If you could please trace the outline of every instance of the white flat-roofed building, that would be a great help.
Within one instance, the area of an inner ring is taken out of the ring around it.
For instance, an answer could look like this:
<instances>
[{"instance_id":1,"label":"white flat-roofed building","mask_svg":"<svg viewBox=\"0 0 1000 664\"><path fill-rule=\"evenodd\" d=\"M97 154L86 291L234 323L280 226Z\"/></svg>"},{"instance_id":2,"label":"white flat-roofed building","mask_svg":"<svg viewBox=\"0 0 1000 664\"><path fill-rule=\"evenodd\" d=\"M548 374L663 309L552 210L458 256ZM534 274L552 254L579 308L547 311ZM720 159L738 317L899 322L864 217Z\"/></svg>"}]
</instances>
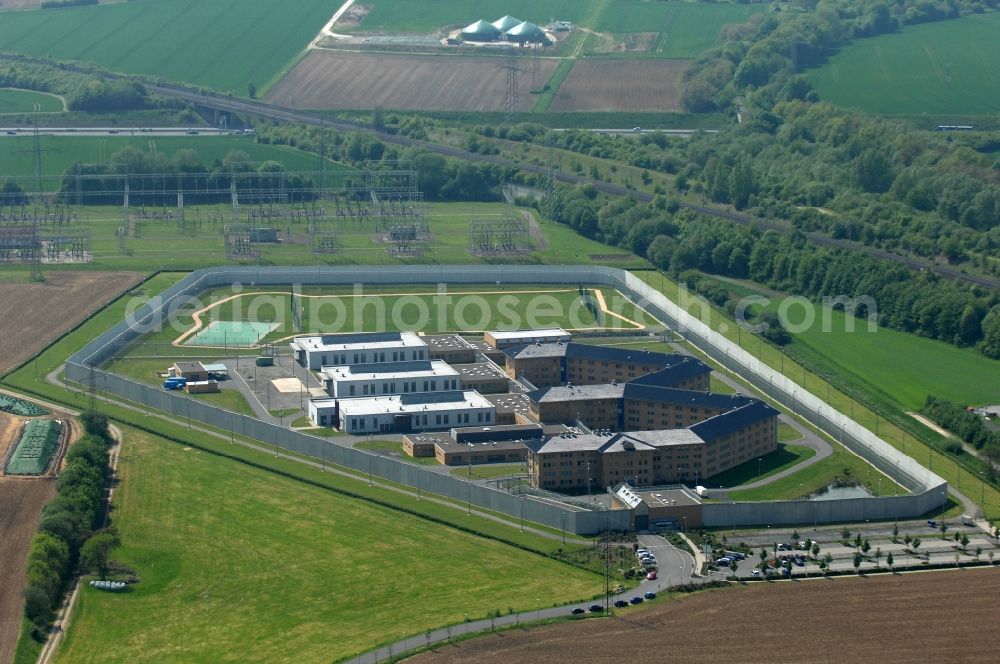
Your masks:
<instances>
[{"instance_id":1,"label":"white flat-roofed building","mask_svg":"<svg viewBox=\"0 0 1000 664\"><path fill-rule=\"evenodd\" d=\"M334 334L326 335L308 335L296 337L289 343L297 362L302 366L318 372L323 366L335 366L428 360L428 351L426 343L414 332L398 332Z\"/></svg>"},{"instance_id":2,"label":"white flat-roofed building","mask_svg":"<svg viewBox=\"0 0 1000 664\"><path fill-rule=\"evenodd\" d=\"M513 346L538 343L545 344L561 342L566 343L572 341L572 336L561 328L547 328L545 329L485 332L484 339L492 348L501 349Z\"/></svg>"},{"instance_id":3,"label":"white flat-roofed building","mask_svg":"<svg viewBox=\"0 0 1000 664\"><path fill-rule=\"evenodd\" d=\"M461 389L459 372L442 360L408 361L407 362L327 366L322 367L322 379L327 393L332 397L340 399L367 396L452 391Z\"/></svg>"},{"instance_id":4,"label":"white flat-roofed building","mask_svg":"<svg viewBox=\"0 0 1000 664\"><path fill-rule=\"evenodd\" d=\"M316 399L310 401L309 416L315 426L336 426L348 434L399 433L441 430L464 426L489 426L495 422L495 406L476 391L453 391L433 393L404 394L346 399Z\"/></svg>"}]
</instances>

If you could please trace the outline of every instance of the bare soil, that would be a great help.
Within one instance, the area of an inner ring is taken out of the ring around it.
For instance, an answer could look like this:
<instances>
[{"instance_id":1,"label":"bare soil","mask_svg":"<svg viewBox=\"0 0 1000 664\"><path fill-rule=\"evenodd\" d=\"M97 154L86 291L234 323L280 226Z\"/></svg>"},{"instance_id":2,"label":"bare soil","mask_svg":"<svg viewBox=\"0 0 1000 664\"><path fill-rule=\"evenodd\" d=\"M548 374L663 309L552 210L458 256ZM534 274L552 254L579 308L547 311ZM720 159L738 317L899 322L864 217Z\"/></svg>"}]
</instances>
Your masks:
<instances>
[{"instance_id":1,"label":"bare soil","mask_svg":"<svg viewBox=\"0 0 1000 664\"><path fill-rule=\"evenodd\" d=\"M995 599L1000 589L1000 569L992 568L767 584L705 592L641 609L621 609L621 617L563 623L534 629L513 631L445 646L410 660L422 664L473 662L478 664L571 663L659 664L663 662L696 662L700 664L743 662L869 662L911 664L917 661L997 662L1000 634L989 616L995 615Z\"/></svg>"},{"instance_id":2,"label":"bare soil","mask_svg":"<svg viewBox=\"0 0 1000 664\"><path fill-rule=\"evenodd\" d=\"M559 88L549 110L554 112L581 111L671 111L680 109L679 79L690 60L652 59L586 59L576 61L568 76Z\"/></svg>"},{"instance_id":3,"label":"bare soil","mask_svg":"<svg viewBox=\"0 0 1000 664\"><path fill-rule=\"evenodd\" d=\"M47 272L43 283L4 283L0 289L0 337L4 343L5 352L0 355L0 374L7 372L40 351L51 342L95 311L105 306L119 294L137 283L141 277L139 273L65 272Z\"/></svg>"},{"instance_id":4,"label":"bare soil","mask_svg":"<svg viewBox=\"0 0 1000 664\"><path fill-rule=\"evenodd\" d=\"M506 93L506 70L502 68L505 59L497 57L405 55L328 51L315 51L305 58L271 90L267 97L268 101L291 107L314 109L370 109L379 106L389 109L424 110L488 111L503 110ZM531 83L530 64L524 60L519 85L519 109L528 111L536 100L528 91ZM540 80L548 80L558 63L553 59L539 60Z\"/></svg>"}]
</instances>

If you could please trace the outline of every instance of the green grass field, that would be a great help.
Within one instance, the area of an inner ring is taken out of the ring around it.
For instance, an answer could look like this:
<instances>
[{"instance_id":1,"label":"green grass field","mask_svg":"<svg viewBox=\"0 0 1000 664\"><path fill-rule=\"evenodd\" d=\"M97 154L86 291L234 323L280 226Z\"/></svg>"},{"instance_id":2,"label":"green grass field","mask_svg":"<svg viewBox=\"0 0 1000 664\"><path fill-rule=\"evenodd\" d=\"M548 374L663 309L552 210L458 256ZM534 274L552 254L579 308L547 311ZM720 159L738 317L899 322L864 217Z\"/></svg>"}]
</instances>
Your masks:
<instances>
[{"instance_id":1,"label":"green grass field","mask_svg":"<svg viewBox=\"0 0 1000 664\"><path fill-rule=\"evenodd\" d=\"M0 114L21 113L35 113L39 112L58 113L64 110L63 100L54 95L32 91L6 88L0 88Z\"/></svg>"},{"instance_id":2,"label":"green grass field","mask_svg":"<svg viewBox=\"0 0 1000 664\"><path fill-rule=\"evenodd\" d=\"M551 19L568 21L591 30L607 33L659 33L653 49L658 56L674 58L690 58L715 45L722 27L727 23L742 22L754 13L763 11L764 6L727 3L633 0L597 0L588 3L574 0L464 0L371 0L371 10L361 23L359 30L373 32L411 32L428 33L447 26L460 27L481 19L493 21L507 14L545 26Z\"/></svg>"},{"instance_id":3,"label":"green grass field","mask_svg":"<svg viewBox=\"0 0 1000 664\"><path fill-rule=\"evenodd\" d=\"M802 446L779 443L778 448L773 452L762 457L759 466L756 459L744 463L704 480L704 485L711 488L720 487L731 487L765 478L784 470L815 456L815 450Z\"/></svg>"},{"instance_id":4,"label":"green grass field","mask_svg":"<svg viewBox=\"0 0 1000 664\"><path fill-rule=\"evenodd\" d=\"M388 510L176 445L146 434L129 431L121 454L114 520L125 544L113 557L133 567L141 580L129 594L104 593L85 587L59 660L69 662L230 661L237 652L241 661L279 661L293 653L296 661L333 661L387 641L489 612L589 597L601 590L599 576L502 544Z\"/></svg>"},{"instance_id":5,"label":"green grass field","mask_svg":"<svg viewBox=\"0 0 1000 664\"><path fill-rule=\"evenodd\" d=\"M289 171L320 171L321 165L320 157L290 147L257 143L254 137L218 135L163 137L118 134L105 137L57 136L39 136L42 149L42 176L61 176L76 162L89 164L108 163L115 152L127 147L171 157L179 151L192 149L201 154L201 163L210 168L216 160L222 161L231 150L245 151L252 161L259 162L271 160L281 162ZM29 131L23 129L19 136L4 136L0 143L0 161L3 165L3 176L31 176L33 172L33 137ZM60 183L54 178L47 178L44 184L49 190L56 190ZM354 170L336 162L328 161L328 168L349 171Z\"/></svg>"},{"instance_id":6,"label":"green grass field","mask_svg":"<svg viewBox=\"0 0 1000 664\"><path fill-rule=\"evenodd\" d=\"M0 24L0 50L65 60L80 60L94 62L114 71L157 76L246 95L248 83L253 82L261 89L284 70L318 33L342 2L338 0L212 0L136 0L129 2L93 6L5 13Z\"/></svg>"},{"instance_id":7,"label":"green grass field","mask_svg":"<svg viewBox=\"0 0 1000 664\"><path fill-rule=\"evenodd\" d=\"M994 12L953 20L930 23L908 27L897 33L856 41L832 57L826 65L808 74L821 98L832 103L876 113L917 115L925 114L995 115L1000 109L1000 40L1000 14Z\"/></svg>"}]
</instances>

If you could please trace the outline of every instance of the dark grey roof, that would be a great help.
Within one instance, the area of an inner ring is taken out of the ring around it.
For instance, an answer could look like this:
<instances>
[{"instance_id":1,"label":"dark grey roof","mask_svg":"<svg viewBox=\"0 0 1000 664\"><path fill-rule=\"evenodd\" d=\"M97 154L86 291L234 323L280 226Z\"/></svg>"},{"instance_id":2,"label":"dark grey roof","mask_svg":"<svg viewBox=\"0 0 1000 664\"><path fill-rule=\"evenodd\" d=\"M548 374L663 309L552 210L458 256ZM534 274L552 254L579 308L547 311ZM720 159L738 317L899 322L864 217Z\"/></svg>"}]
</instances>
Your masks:
<instances>
[{"instance_id":1,"label":"dark grey roof","mask_svg":"<svg viewBox=\"0 0 1000 664\"><path fill-rule=\"evenodd\" d=\"M694 357L672 355L671 357L679 358L677 362L673 363L658 371L638 377L629 381L630 384L668 387L698 375L711 373L711 367Z\"/></svg>"},{"instance_id":2,"label":"dark grey roof","mask_svg":"<svg viewBox=\"0 0 1000 664\"><path fill-rule=\"evenodd\" d=\"M519 359L534 357L562 357L598 360L622 363L650 364L666 367L691 362L693 367L700 365L708 369L705 365L695 358L677 354L669 354L651 351L628 349L572 342L565 343L523 344L512 346L503 351L506 356Z\"/></svg>"},{"instance_id":3,"label":"dark grey roof","mask_svg":"<svg viewBox=\"0 0 1000 664\"><path fill-rule=\"evenodd\" d=\"M638 384L631 381L624 385L624 398L630 399L654 401L662 403L679 404L711 408L734 409L748 404L756 400L742 395L731 395Z\"/></svg>"},{"instance_id":4,"label":"dark grey roof","mask_svg":"<svg viewBox=\"0 0 1000 664\"><path fill-rule=\"evenodd\" d=\"M779 414L777 410L762 401L752 399L750 403L725 413L710 418L690 427L690 430L706 441L711 441L743 428L758 421L773 417Z\"/></svg>"},{"instance_id":5,"label":"dark grey roof","mask_svg":"<svg viewBox=\"0 0 1000 664\"><path fill-rule=\"evenodd\" d=\"M569 387L561 386L545 388L530 392L526 395L534 402L555 402L600 399L621 399L625 388L625 384L597 384L595 385L581 385Z\"/></svg>"}]
</instances>

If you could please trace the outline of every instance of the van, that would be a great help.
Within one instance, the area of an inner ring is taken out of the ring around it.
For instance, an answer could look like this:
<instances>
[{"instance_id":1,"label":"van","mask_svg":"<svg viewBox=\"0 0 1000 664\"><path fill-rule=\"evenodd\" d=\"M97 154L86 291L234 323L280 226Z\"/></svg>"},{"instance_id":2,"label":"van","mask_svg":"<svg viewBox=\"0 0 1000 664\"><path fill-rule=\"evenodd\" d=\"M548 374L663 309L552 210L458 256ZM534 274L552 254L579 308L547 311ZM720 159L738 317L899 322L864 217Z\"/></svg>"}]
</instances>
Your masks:
<instances>
[{"instance_id":1,"label":"van","mask_svg":"<svg viewBox=\"0 0 1000 664\"><path fill-rule=\"evenodd\" d=\"M961 518L962 524L968 526L976 526L975 522L972 516L967 514L963 514Z\"/></svg>"}]
</instances>

